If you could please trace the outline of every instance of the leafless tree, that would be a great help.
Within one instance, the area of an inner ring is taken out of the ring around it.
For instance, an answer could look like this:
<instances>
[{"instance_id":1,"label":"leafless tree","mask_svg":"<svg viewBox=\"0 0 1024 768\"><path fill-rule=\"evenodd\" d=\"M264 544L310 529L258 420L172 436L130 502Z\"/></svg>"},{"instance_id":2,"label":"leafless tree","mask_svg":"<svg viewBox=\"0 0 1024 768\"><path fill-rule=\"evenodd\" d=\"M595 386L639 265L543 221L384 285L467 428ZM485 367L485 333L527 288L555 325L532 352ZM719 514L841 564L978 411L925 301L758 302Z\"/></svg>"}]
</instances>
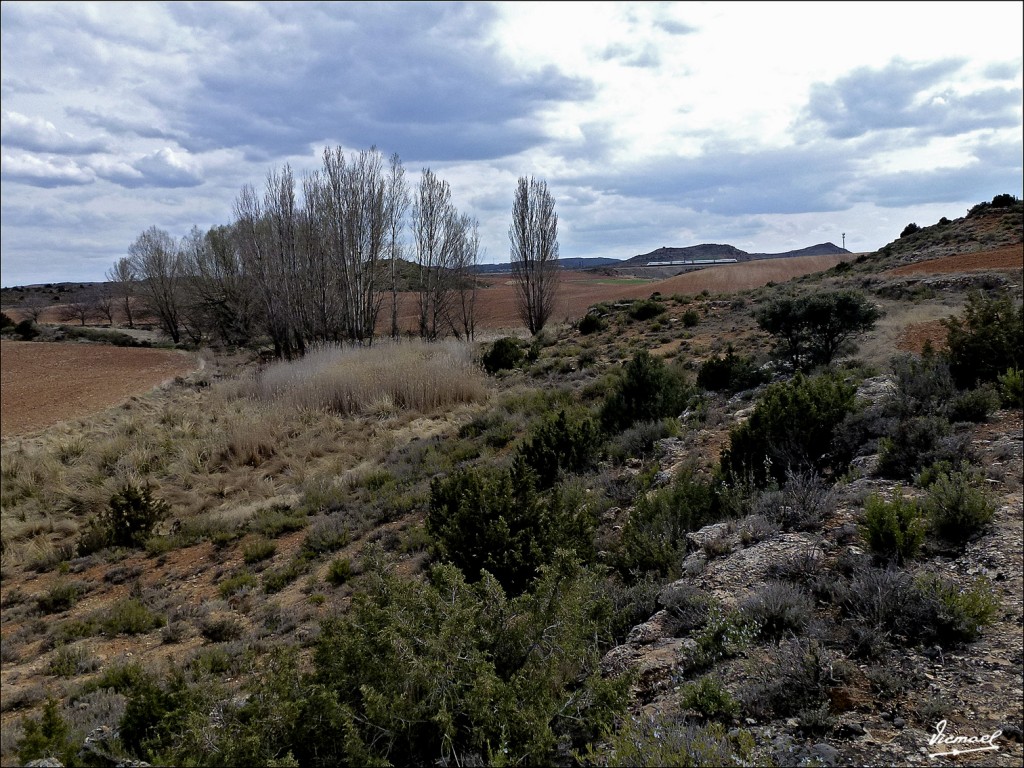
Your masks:
<instances>
[{"instance_id":1,"label":"leafless tree","mask_svg":"<svg viewBox=\"0 0 1024 768\"><path fill-rule=\"evenodd\" d=\"M115 314L118 307L118 302L112 288L108 282L97 285L97 289L92 301L95 317L106 320L107 324L113 327L115 323Z\"/></svg>"},{"instance_id":2,"label":"leafless tree","mask_svg":"<svg viewBox=\"0 0 1024 768\"><path fill-rule=\"evenodd\" d=\"M541 331L552 313L559 280L558 269L557 215L554 209L554 200L545 182L520 176L514 200L511 226L509 230L512 272L516 290L519 315L533 336Z\"/></svg>"},{"instance_id":3,"label":"leafless tree","mask_svg":"<svg viewBox=\"0 0 1024 768\"><path fill-rule=\"evenodd\" d=\"M454 335L472 341L475 335L475 314L478 284L476 274L480 251L478 225L477 220L464 214L453 218L453 257L451 267L451 275L454 291L452 300L449 304L449 325Z\"/></svg>"},{"instance_id":4,"label":"leafless tree","mask_svg":"<svg viewBox=\"0 0 1024 768\"><path fill-rule=\"evenodd\" d=\"M144 231L128 249L133 269L140 282L140 292L148 309L156 315L162 330L177 344L181 338L181 302L182 260L177 245L171 236L165 231L154 226Z\"/></svg>"},{"instance_id":5,"label":"leafless tree","mask_svg":"<svg viewBox=\"0 0 1024 768\"><path fill-rule=\"evenodd\" d=\"M131 259L124 257L117 260L112 268L106 272L106 277L123 313L126 322L129 328L134 328L132 303L136 292L136 282L137 278L134 272Z\"/></svg>"},{"instance_id":6,"label":"leafless tree","mask_svg":"<svg viewBox=\"0 0 1024 768\"><path fill-rule=\"evenodd\" d=\"M422 338L435 339L442 330L443 323L450 313L449 306L452 282L450 273L455 245L455 223L456 215L448 183L436 176L428 167L422 171L421 179L414 197L412 217L414 242L419 284L418 295L419 333Z\"/></svg>"},{"instance_id":7,"label":"leafless tree","mask_svg":"<svg viewBox=\"0 0 1024 768\"><path fill-rule=\"evenodd\" d=\"M251 340L255 321L253 315L253 287L242 262L233 227L223 225L212 228L202 236L202 247L195 243L186 251L187 269L193 312L202 312L204 325L219 340L232 345L246 344Z\"/></svg>"},{"instance_id":8,"label":"leafless tree","mask_svg":"<svg viewBox=\"0 0 1024 768\"><path fill-rule=\"evenodd\" d=\"M411 203L405 179L405 172L398 155L392 154L387 184L388 204L388 222L391 296L391 338L399 337L398 316L398 265L402 258L404 250L402 236L406 213Z\"/></svg>"},{"instance_id":9,"label":"leafless tree","mask_svg":"<svg viewBox=\"0 0 1024 768\"><path fill-rule=\"evenodd\" d=\"M88 300L61 304L58 313L59 319L63 322L79 321L81 326L85 327L89 319L93 316L94 308Z\"/></svg>"},{"instance_id":10,"label":"leafless tree","mask_svg":"<svg viewBox=\"0 0 1024 768\"><path fill-rule=\"evenodd\" d=\"M37 292L26 294L24 300L19 304L18 309L25 317L34 323L38 324L43 313L50 305L45 295Z\"/></svg>"}]
</instances>

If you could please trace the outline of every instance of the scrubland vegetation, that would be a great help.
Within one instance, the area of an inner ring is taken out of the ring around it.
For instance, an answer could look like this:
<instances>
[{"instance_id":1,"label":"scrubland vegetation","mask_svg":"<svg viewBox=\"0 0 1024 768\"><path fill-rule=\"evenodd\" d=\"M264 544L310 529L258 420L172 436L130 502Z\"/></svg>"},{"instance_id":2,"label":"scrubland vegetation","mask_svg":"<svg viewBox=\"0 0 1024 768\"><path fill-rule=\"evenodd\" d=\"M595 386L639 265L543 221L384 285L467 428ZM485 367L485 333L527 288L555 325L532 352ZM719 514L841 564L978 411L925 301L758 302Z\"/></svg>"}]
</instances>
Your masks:
<instances>
[{"instance_id":1,"label":"scrubland vegetation","mask_svg":"<svg viewBox=\"0 0 1024 768\"><path fill-rule=\"evenodd\" d=\"M963 654L995 626L1013 625L989 576L954 566L1005 521L1005 498L1020 493L1020 443L1001 456L1008 472L978 459L975 429L1019 417L1022 334L1019 289L962 287L943 348L873 360L858 359L856 346L892 302L889 286L869 280L899 256L882 252L844 269L734 296L667 296L596 306L577 324L487 343L412 342L314 348L298 359L256 367L221 356L196 375L85 423L5 445L2 472L4 646L4 763L53 756L67 763L108 764L127 759L177 765L420 765L509 764L656 765L794 764L815 744L850 742L848 713L894 711L895 702L920 701L913 725L927 730L948 706L896 662L929 652ZM655 626L671 660L663 668L621 662L654 646L642 638ZM918 228L899 241L921 240L933 228Z\"/></svg>"}]
</instances>

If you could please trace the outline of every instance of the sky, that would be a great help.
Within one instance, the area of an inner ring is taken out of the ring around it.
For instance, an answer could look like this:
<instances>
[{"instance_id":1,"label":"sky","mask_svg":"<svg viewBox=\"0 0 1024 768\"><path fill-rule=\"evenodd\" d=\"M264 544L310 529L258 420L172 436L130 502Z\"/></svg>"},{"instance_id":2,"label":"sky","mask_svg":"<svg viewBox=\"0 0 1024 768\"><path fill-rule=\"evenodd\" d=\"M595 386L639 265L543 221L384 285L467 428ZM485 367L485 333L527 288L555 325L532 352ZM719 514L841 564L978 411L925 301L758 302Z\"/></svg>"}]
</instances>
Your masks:
<instances>
[{"instance_id":1,"label":"sky","mask_svg":"<svg viewBox=\"0 0 1024 768\"><path fill-rule=\"evenodd\" d=\"M3 2L0 6L0 150L0 281L5 286L100 279L143 231L154 225L176 237L232 221L232 206L243 184L261 188L269 171L290 164L297 177L318 167L325 147L398 153L413 184L425 167L449 182L458 209L479 219L483 262L508 262L512 199L519 176L544 179L556 202L561 256L628 258L661 247L725 242L748 252L776 253L831 241L854 252L875 250L896 238L907 222L927 226L1004 192L1022 197L1024 2L842 3L432 3Z\"/></svg>"}]
</instances>

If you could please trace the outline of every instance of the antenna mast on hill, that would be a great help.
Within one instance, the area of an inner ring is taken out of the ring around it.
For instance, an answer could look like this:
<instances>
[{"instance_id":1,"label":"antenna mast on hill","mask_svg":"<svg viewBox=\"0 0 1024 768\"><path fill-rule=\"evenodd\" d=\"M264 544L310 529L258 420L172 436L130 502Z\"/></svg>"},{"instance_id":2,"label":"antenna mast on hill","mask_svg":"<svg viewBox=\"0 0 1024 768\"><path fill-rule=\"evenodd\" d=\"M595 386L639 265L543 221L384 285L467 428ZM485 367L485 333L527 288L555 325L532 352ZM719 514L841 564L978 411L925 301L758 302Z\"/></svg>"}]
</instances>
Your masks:
<instances>
[{"instance_id":1,"label":"antenna mast on hill","mask_svg":"<svg viewBox=\"0 0 1024 768\"><path fill-rule=\"evenodd\" d=\"M845 251L845 236L846 232L842 233L842 246Z\"/></svg>"}]
</instances>

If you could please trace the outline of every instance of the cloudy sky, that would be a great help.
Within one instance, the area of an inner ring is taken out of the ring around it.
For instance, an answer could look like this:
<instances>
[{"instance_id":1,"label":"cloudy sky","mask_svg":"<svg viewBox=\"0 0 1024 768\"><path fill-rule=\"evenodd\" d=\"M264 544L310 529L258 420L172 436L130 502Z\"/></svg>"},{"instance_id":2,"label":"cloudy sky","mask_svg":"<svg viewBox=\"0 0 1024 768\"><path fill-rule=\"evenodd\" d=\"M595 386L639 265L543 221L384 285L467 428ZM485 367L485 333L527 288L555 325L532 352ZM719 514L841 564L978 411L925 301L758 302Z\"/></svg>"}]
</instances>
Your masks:
<instances>
[{"instance_id":1,"label":"cloudy sky","mask_svg":"<svg viewBox=\"0 0 1024 768\"><path fill-rule=\"evenodd\" d=\"M2 3L2 285L98 280L144 229L155 225L180 238L192 227L227 223L242 184L261 186L268 171L289 162L297 174L316 167L325 145L399 153L412 181L426 166L450 182L457 207L479 218L486 261L508 261L507 233L516 178L531 174L547 181L557 202L562 256L630 257L660 247L718 241L753 252L778 252L832 240L854 251L874 250L895 238L910 220L925 226L1005 191L1022 197L1022 76L1024 3L877 3L397 3Z\"/></svg>"}]
</instances>

